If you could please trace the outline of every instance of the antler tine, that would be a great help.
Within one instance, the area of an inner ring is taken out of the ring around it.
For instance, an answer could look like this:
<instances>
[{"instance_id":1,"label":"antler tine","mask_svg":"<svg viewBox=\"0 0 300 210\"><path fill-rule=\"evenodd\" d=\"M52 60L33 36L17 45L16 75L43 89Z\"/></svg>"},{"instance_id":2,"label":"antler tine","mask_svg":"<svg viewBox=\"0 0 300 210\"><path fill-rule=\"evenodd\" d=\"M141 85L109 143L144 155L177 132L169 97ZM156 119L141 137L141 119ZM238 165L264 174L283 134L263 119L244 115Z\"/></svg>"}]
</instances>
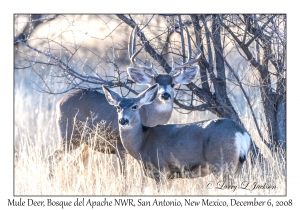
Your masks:
<instances>
[{"instance_id":1,"label":"antler tine","mask_svg":"<svg viewBox=\"0 0 300 210\"><path fill-rule=\"evenodd\" d=\"M172 69L169 73L170 76L173 76L175 74L176 70L174 67L174 60L172 57Z\"/></svg>"},{"instance_id":2,"label":"antler tine","mask_svg":"<svg viewBox=\"0 0 300 210\"><path fill-rule=\"evenodd\" d=\"M177 71L178 70L197 62L201 59L202 53L199 47L197 47L197 53L194 59L191 59L192 54L192 50L190 36L189 32L187 28L185 28L187 33L188 39L188 61L180 65L175 67L173 66L172 65L172 69L169 74L169 75L173 76Z\"/></svg>"},{"instance_id":3,"label":"antler tine","mask_svg":"<svg viewBox=\"0 0 300 210\"><path fill-rule=\"evenodd\" d=\"M136 38L137 30L137 26L135 26L133 30L131 32L129 37L128 48L129 57L132 57L135 52L136 48Z\"/></svg>"},{"instance_id":4,"label":"antler tine","mask_svg":"<svg viewBox=\"0 0 300 210\"><path fill-rule=\"evenodd\" d=\"M188 41L188 61L191 60L192 52L191 41L190 36L191 38L189 31L187 27L185 27L187 33Z\"/></svg>"},{"instance_id":5,"label":"antler tine","mask_svg":"<svg viewBox=\"0 0 300 210\"><path fill-rule=\"evenodd\" d=\"M140 52L143 48L144 47L141 48L136 52L132 55L130 55L130 61L134 64L142 68L143 68L145 67L141 66L143 64L140 64L137 60L136 62L135 58Z\"/></svg>"},{"instance_id":6,"label":"antler tine","mask_svg":"<svg viewBox=\"0 0 300 210\"><path fill-rule=\"evenodd\" d=\"M185 63L181 65L177 66L174 68L176 71L187 66L192 65L192 64L197 62L201 59L202 53L200 49L198 47L198 51L195 58L191 60L190 60Z\"/></svg>"},{"instance_id":7,"label":"antler tine","mask_svg":"<svg viewBox=\"0 0 300 210\"><path fill-rule=\"evenodd\" d=\"M136 53L136 40L137 30L137 26L135 26L135 28L131 31L129 41L128 48L128 52L131 63L138 66L139 67L150 72L151 73L155 76L158 76L158 73L153 69L153 65L150 66L152 67L149 67L143 64L136 60L135 59L135 58L141 51L144 47L144 44Z\"/></svg>"},{"instance_id":8,"label":"antler tine","mask_svg":"<svg viewBox=\"0 0 300 210\"><path fill-rule=\"evenodd\" d=\"M202 53L202 52L198 46L197 49L197 53L194 59L191 59L192 55L192 52L191 37L188 29L186 27L186 31L188 36L188 46L189 52L188 57L188 61L178 66L172 67L172 69L170 73L169 74L170 76L174 75L177 70L178 72L178 70L197 62L201 59Z\"/></svg>"},{"instance_id":9,"label":"antler tine","mask_svg":"<svg viewBox=\"0 0 300 210\"><path fill-rule=\"evenodd\" d=\"M132 37L133 29L130 33L128 44L128 54L130 59L132 56L132 49L133 51L132 46Z\"/></svg>"}]
</instances>

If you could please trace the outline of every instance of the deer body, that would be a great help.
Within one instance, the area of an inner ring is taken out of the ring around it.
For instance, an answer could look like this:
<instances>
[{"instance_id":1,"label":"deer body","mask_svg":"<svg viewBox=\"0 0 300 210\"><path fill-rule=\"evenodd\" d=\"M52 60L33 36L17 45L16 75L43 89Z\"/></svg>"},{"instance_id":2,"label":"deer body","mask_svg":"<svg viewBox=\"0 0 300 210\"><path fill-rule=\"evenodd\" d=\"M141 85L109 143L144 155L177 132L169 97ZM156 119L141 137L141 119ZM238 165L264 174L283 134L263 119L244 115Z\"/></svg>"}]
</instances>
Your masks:
<instances>
[{"instance_id":1,"label":"deer body","mask_svg":"<svg viewBox=\"0 0 300 210\"><path fill-rule=\"evenodd\" d=\"M223 166L227 164L233 172L237 172L239 168L238 166L242 164L246 158L250 143L250 138L245 130L230 119L220 119L187 124L178 124L160 125L153 127L145 127L140 124L131 130L120 129L120 133L122 142L128 153L138 160L141 160L145 169L145 173L152 178L158 179L159 172L163 172L167 178L179 178L188 177L192 178L201 176L205 176L212 172L218 175L223 170Z\"/></svg>"},{"instance_id":2,"label":"deer body","mask_svg":"<svg viewBox=\"0 0 300 210\"><path fill-rule=\"evenodd\" d=\"M82 132L83 127L88 127L90 130L95 129L95 126L102 121L105 123L104 127L109 127L108 132L111 132L113 136L116 136L116 139L119 139L118 123L117 118L117 114L115 110L108 104L105 98L104 94L96 91L86 90L77 90L61 98L58 102L56 107L58 132L63 144L68 147L74 147L71 149L75 149L80 146L82 142L80 143ZM114 145L107 145L112 154L116 152ZM87 137L82 139L87 140Z\"/></svg>"},{"instance_id":3,"label":"deer body","mask_svg":"<svg viewBox=\"0 0 300 210\"><path fill-rule=\"evenodd\" d=\"M217 176L224 172L234 174L239 170L246 159L250 144L250 137L244 128L235 122L229 119L221 119L204 121L186 124L177 124L159 125L152 127L143 126L138 109L145 104L149 104L153 101L158 89L156 84L142 93L136 98L132 99L122 98L112 91L104 88L107 100L111 104L117 107L118 111L119 124L120 134L123 145L130 155L141 162L146 175L158 181L161 179L160 174L163 173L168 179L173 178L186 177L190 178L207 176L211 172Z\"/></svg>"},{"instance_id":4,"label":"deer body","mask_svg":"<svg viewBox=\"0 0 300 210\"><path fill-rule=\"evenodd\" d=\"M56 104L57 124L58 135L60 143L59 148L52 154L48 157L49 165L49 176L52 177L53 173L53 164L57 163L61 160L65 153L76 149L83 145L82 156L86 156L87 149L90 145L97 151L109 154L116 154L119 160L121 173L125 164L125 154L126 152L120 140L118 125L117 114L115 109L107 103L104 94L97 91L87 90L76 90L62 97ZM108 135L105 136L106 140L104 142L103 138L94 138L95 133L94 132L101 121L104 123L104 126ZM89 138L95 140L95 142L88 142Z\"/></svg>"}]
</instances>

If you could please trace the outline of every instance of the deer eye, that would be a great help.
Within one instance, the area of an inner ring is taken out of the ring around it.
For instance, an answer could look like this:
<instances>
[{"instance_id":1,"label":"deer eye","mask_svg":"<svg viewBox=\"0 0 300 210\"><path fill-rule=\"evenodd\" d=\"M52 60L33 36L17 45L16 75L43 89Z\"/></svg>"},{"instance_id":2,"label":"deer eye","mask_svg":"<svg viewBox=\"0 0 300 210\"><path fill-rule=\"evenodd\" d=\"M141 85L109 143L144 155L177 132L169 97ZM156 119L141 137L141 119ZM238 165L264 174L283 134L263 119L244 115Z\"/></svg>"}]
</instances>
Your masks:
<instances>
[{"instance_id":1,"label":"deer eye","mask_svg":"<svg viewBox=\"0 0 300 210\"><path fill-rule=\"evenodd\" d=\"M172 82L171 87L174 88L175 84L173 83Z\"/></svg>"},{"instance_id":2,"label":"deer eye","mask_svg":"<svg viewBox=\"0 0 300 210\"><path fill-rule=\"evenodd\" d=\"M132 110L137 110L138 106L137 105L133 105L135 106L132 106Z\"/></svg>"}]
</instances>

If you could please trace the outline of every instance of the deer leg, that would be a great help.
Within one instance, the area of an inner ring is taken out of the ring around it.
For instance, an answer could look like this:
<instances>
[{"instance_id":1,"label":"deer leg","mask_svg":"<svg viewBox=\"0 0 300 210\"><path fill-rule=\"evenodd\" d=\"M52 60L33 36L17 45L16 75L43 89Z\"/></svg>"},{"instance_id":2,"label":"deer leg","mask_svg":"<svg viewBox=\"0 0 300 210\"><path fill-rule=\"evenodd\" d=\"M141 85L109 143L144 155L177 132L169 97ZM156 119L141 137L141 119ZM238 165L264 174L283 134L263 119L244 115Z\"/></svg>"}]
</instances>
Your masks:
<instances>
[{"instance_id":1,"label":"deer leg","mask_svg":"<svg viewBox=\"0 0 300 210\"><path fill-rule=\"evenodd\" d=\"M117 150L116 153L118 161L119 171L120 175L127 177L126 176L126 151L122 144L121 140L119 140L116 142L116 146Z\"/></svg>"},{"instance_id":2,"label":"deer leg","mask_svg":"<svg viewBox=\"0 0 300 210\"><path fill-rule=\"evenodd\" d=\"M141 191L143 191L145 187L146 183L146 177L142 167L140 163L140 167L141 179Z\"/></svg>"},{"instance_id":3,"label":"deer leg","mask_svg":"<svg viewBox=\"0 0 300 210\"><path fill-rule=\"evenodd\" d=\"M169 183L169 179L167 175L165 173L161 173L163 172L156 170L158 171L153 172L154 177L156 184L157 188L157 192L159 193L163 187L167 187Z\"/></svg>"},{"instance_id":4,"label":"deer leg","mask_svg":"<svg viewBox=\"0 0 300 210\"><path fill-rule=\"evenodd\" d=\"M163 181L160 175L156 176L155 176L154 180L155 179L157 189L157 193L160 193L161 189L163 185Z\"/></svg>"},{"instance_id":5,"label":"deer leg","mask_svg":"<svg viewBox=\"0 0 300 210\"><path fill-rule=\"evenodd\" d=\"M55 151L52 155L48 156L49 171L49 175L48 175L50 179L53 178L54 164L56 165L57 164L60 162L65 154L71 152L73 150L77 149L80 145L80 144L64 143L67 141L64 141L64 142L60 148L56 150Z\"/></svg>"},{"instance_id":6,"label":"deer leg","mask_svg":"<svg viewBox=\"0 0 300 210\"><path fill-rule=\"evenodd\" d=\"M57 149L53 154L48 157L49 170L49 174L48 175L50 179L53 178L53 165L56 164L62 160L62 156L64 155L65 151L62 149Z\"/></svg>"},{"instance_id":7,"label":"deer leg","mask_svg":"<svg viewBox=\"0 0 300 210\"><path fill-rule=\"evenodd\" d=\"M83 147L78 157L74 160L73 164L76 166L80 166L81 169L83 169L83 166L87 163L89 156L88 151L88 147L86 143L83 143Z\"/></svg>"}]
</instances>

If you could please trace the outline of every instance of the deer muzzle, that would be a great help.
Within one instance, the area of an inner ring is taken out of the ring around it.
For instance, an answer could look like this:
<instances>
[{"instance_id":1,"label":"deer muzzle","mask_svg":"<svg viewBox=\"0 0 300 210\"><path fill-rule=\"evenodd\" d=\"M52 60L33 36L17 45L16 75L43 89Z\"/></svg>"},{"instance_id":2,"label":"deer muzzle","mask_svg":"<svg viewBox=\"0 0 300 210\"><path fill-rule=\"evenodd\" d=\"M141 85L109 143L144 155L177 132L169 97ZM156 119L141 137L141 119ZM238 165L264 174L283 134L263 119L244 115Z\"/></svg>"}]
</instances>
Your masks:
<instances>
[{"instance_id":1,"label":"deer muzzle","mask_svg":"<svg viewBox=\"0 0 300 210\"><path fill-rule=\"evenodd\" d=\"M169 100L171 97L172 96L168 93L164 92L165 93L161 94L160 98L161 96L161 99L165 100Z\"/></svg>"},{"instance_id":2,"label":"deer muzzle","mask_svg":"<svg viewBox=\"0 0 300 210\"><path fill-rule=\"evenodd\" d=\"M123 126L129 124L129 123L128 119L122 118L119 120L119 124Z\"/></svg>"}]
</instances>

